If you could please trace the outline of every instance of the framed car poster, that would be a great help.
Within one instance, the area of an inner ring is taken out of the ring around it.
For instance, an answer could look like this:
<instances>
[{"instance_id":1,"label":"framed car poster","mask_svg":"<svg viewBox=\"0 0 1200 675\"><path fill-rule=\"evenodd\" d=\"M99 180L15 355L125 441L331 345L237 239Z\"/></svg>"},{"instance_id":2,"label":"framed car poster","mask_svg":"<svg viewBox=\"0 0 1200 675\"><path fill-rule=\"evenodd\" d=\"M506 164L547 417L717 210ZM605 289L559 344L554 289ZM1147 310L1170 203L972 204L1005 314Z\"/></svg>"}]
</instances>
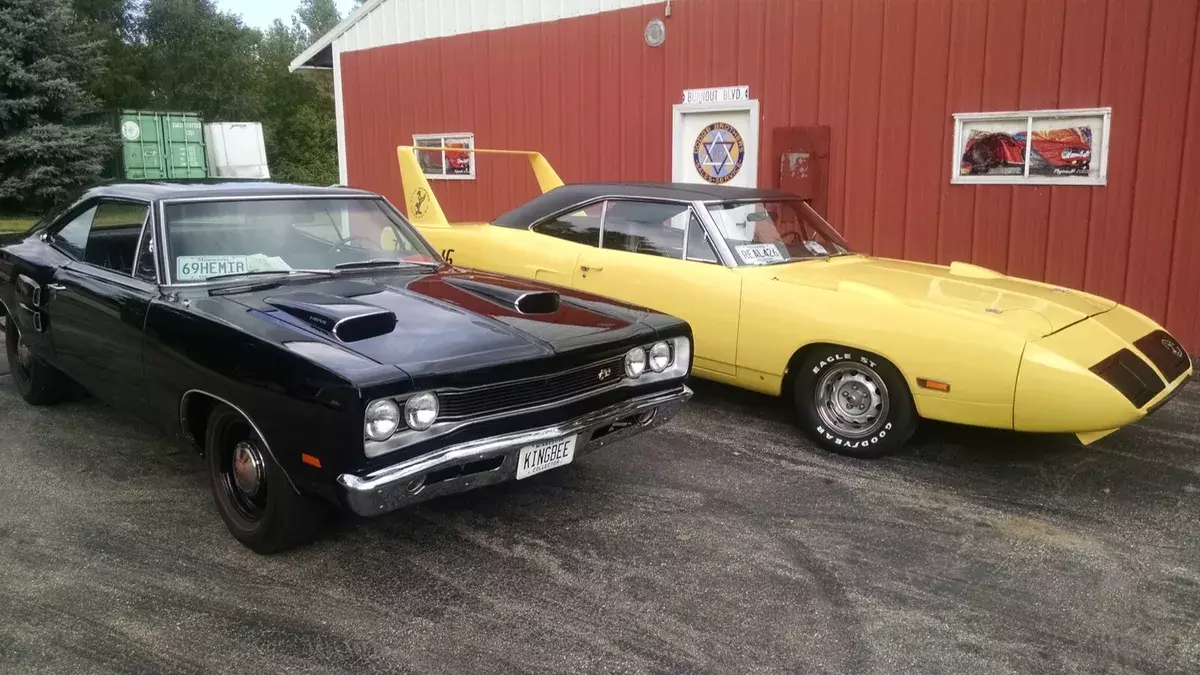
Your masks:
<instances>
[{"instance_id":1,"label":"framed car poster","mask_svg":"<svg viewBox=\"0 0 1200 675\"><path fill-rule=\"evenodd\" d=\"M1111 108L1051 110L1008 112L963 113L955 114L954 147L951 183L959 184L1010 184L1105 185L1107 180L1108 139L1111 126Z\"/></svg>"}]
</instances>

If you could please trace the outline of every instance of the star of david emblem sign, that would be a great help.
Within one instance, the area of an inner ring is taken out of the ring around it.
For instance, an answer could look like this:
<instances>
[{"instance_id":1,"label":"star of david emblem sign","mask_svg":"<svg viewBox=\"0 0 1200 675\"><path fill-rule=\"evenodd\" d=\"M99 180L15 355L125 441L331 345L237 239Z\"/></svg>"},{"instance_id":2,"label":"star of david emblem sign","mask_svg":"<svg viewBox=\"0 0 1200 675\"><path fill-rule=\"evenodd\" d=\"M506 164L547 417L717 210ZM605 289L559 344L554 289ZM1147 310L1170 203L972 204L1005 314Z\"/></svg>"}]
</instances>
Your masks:
<instances>
[{"instance_id":1,"label":"star of david emblem sign","mask_svg":"<svg viewBox=\"0 0 1200 675\"><path fill-rule=\"evenodd\" d=\"M714 184L722 184L731 180L740 172L745 156L745 143L739 131L728 123L716 122L704 128L698 136L693 148L693 156L696 169L703 179Z\"/></svg>"}]
</instances>

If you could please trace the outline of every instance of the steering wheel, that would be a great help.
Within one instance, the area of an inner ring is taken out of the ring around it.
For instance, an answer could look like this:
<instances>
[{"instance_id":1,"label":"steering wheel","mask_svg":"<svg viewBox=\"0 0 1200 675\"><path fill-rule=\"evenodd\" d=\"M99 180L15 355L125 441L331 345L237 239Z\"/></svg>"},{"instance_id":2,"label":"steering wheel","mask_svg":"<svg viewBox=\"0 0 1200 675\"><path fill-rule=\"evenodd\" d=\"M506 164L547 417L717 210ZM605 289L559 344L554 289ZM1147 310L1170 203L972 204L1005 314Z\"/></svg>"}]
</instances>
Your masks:
<instances>
[{"instance_id":1,"label":"steering wheel","mask_svg":"<svg viewBox=\"0 0 1200 675\"><path fill-rule=\"evenodd\" d=\"M805 240L802 234L798 232L789 230L781 233L781 239L786 243L803 244Z\"/></svg>"},{"instance_id":2,"label":"steering wheel","mask_svg":"<svg viewBox=\"0 0 1200 675\"><path fill-rule=\"evenodd\" d=\"M358 248L375 251L384 251L383 247L377 242L367 237L363 236L352 235L342 239L331 247L330 252L335 252L339 251L345 246L354 242L365 242L368 246L356 246Z\"/></svg>"}]
</instances>

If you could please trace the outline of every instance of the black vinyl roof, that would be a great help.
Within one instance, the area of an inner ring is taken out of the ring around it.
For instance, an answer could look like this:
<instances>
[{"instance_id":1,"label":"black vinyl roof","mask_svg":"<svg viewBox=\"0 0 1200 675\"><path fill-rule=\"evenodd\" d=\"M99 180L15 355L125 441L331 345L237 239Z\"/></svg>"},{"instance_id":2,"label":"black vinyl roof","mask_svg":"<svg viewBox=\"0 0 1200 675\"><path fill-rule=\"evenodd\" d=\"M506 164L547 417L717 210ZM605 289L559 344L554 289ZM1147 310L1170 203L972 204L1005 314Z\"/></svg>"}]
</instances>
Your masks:
<instances>
[{"instance_id":1,"label":"black vinyl roof","mask_svg":"<svg viewBox=\"0 0 1200 675\"><path fill-rule=\"evenodd\" d=\"M781 191L702 184L682 183L589 183L565 185L554 189L496 218L492 224L507 227L524 228L545 217L560 212L573 206L605 197L679 201L699 201L710 202L799 199L794 195Z\"/></svg>"},{"instance_id":2,"label":"black vinyl roof","mask_svg":"<svg viewBox=\"0 0 1200 675\"><path fill-rule=\"evenodd\" d=\"M100 184L88 189L84 197L115 197L151 201L156 200L219 197L308 196L350 197L375 196L372 192L342 187L323 187L240 179L194 179L188 180L116 181Z\"/></svg>"}]
</instances>

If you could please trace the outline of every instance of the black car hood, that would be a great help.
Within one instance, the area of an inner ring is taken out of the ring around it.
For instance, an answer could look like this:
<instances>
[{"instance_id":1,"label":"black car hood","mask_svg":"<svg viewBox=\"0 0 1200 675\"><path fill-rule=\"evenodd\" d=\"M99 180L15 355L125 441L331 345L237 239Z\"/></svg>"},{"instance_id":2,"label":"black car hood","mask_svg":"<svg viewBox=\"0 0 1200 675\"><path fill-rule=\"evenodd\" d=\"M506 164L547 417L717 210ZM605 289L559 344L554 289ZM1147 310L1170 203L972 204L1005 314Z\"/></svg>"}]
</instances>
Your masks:
<instances>
[{"instance_id":1,"label":"black car hood","mask_svg":"<svg viewBox=\"0 0 1200 675\"><path fill-rule=\"evenodd\" d=\"M247 309L245 321L270 323L322 341L375 362L399 367L413 377L450 371L469 371L505 363L533 360L569 352L588 352L637 336L650 339L656 331L641 321L649 311L525 280L475 272L416 273L405 271L315 281L294 281L268 289L226 294L203 302L237 303ZM557 292L557 302L518 303L525 295L539 300ZM525 314L518 307L534 307L540 311Z\"/></svg>"}]
</instances>

